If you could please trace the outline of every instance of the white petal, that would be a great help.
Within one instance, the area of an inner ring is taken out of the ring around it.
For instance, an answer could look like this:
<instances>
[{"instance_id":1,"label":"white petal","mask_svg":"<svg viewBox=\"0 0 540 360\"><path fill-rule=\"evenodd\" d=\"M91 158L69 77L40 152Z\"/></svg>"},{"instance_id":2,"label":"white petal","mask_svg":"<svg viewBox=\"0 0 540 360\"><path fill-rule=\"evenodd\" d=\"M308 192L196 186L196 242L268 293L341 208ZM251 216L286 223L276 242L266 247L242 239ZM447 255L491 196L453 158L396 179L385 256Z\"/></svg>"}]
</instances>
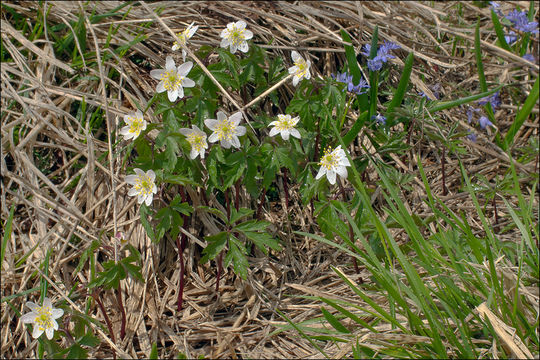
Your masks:
<instances>
[{"instance_id":1,"label":"white petal","mask_svg":"<svg viewBox=\"0 0 540 360\"><path fill-rule=\"evenodd\" d=\"M241 136L245 135L246 132L246 128L243 126L237 126L235 133L237 136Z\"/></svg>"},{"instance_id":2,"label":"white petal","mask_svg":"<svg viewBox=\"0 0 540 360\"><path fill-rule=\"evenodd\" d=\"M47 328L46 331L46 335L49 340L51 340L53 337L54 333L54 329L52 328Z\"/></svg>"},{"instance_id":3,"label":"white petal","mask_svg":"<svg viewBox=\"0 0 540 360\"><path fill-rule=\"evenodd\" d=\"M52 309L51 313L54 320L55 319L59 318L64 314L64 310L62 309Z\"/></svg>"},{"instance_id":4,"label":"white petal","mask_svg":"<svg viewBox=\"0 0 540 360\"><path fill-rule=\"evenodd\" d=\"M192 148L190 153L190 157L191 159L195 159L197 157L198 153L198 151L196 149Z\"/></svg>"},{"instance_id":5,"label":"white petal","mask_svg":"<svg viewBox=\"0 0 540 360\"><path fill-rule=\"evenodd\" d=\"M45 297L43 303L43 307L52 308L52 304L51 300L47 297Z\"/></svg>"},{"instance_id":6,"label":"white petal","mask_svg":"<svg viewBox=\"0 0 540 360\"><path fill-rule=\"evenodd\" d=\"M289 138L289 130L285 130L281 132L281 137L282 135L283 140L288 140Z\"/></svg>"},{"instance_id":7,"label":"white petal","mask_svg":"<svg viewBox=\"0 0 540 360\"><path fill-rule=\"evenodd\" d=\"M38 338L43 334L44 330L40 330L40 327L36 325L34 325L32 335L33 338Z\"/></svg>"},{"instance_id":8,"label":"white petal","mask_svg":"<svg viewBox=\"0 0 540 360\"><path fill-rule=\"evenodd\" d=\"M311 77L310 71L308 70L307 70L305 75L304 76L305 79L309 80Z\"/></svg>"},{"instance_id":9,"label":"white petal","mask_svg":"<svg viewBox=\"0 0 540 360\"><path fill-rule=\"evenodd\" d=\"M157 86L156 88L156 92L159 93L161 93L167 90L165 88L164 86L164 82L162 81L160 81Z\"/></svg>"},{"instance_id":10,"label":"white petal","mask_svg":"<svg viewBox=\"0 0 540 360\"><path fill-rule=\"evenodd\" d=\"M221 40L220 47L224 48L228 47L230 42L229 43L229 39L225 38L224 38ZM222 36L223 38L223 35Z\"/></svg>"},{"instance_id":11,"label":"white petal","mask_svg":"<svg viewBox=\"0 0 540 360\"><path fill-rule=\"evenodd\" d=\"M133 188L132 188L128 191L128 195L131 196L133 196L138 195L139 191L137 189Z\"/></svg>"},{"instance_id":12,"label":"white petal","mask_svg":"<svg viewBox=\"0 0 540 360\"><path fill-rule=\"evenodd\" d=\"M182 86L188 88L194 87L195 86L195 82L191 79L187 78L184 78L182 82Z\"/></svg>"},{"instance_id":13,"label":"white petal","mask_svg":"<svg viewBox=\"0 0 540 360\"><path fill-rule=\"evenodd\" d=\"M220 33L220 37L222 37L222 38L227 36L229 32L229 29L227 28L225 29L223 29Z\"/></svg>"},{"instance_id":14,"label":"white petal","mask_svg":"<svg viewBox=\"0 0 540 360\"><path fill-rule=\"evenodd\" d=\"M278 134L279 132L279 130L275 127L273 127L270 131L269 136L272 137Z\"/></svg>"},{"instance_id":15,"label":"white petal","mask_svg":"<svg viewBox=\"0 0 540 360\"><path fill-rule=\"evenodd\" d=\"M348 173L346 167L342 166L337 166L336 170L337 174L343 178L347 178Z\"/></svg>"},{"instance_id":16,"label":"white petal","mask_svg":"<svg viewBox=\"0 0 540 360\"><path fill-rule=\"evenodd\" d=\"M238 125L241 121L243 116L241 112L237 112L233 114L229 117L229 119L234 125ZM218 119L219 121L219 117L218 115Z\"/></svg>"},{"instance_id":17,"label":"white petal","mask_svg":"<svg viewBox=\"0 0 540 360\"><path fill-rule=\"evenodd\" d=\"M241 145L239 140L237 136L232 136L231 140L230 141L232 146L234 146L236 148L240 148Z\"/></svg>"},{"instance_id":18,"label":"white petal","mask_svg":"<svg viewBox=\"0 0 540 360\"><path fill-rule=\"evenodd\" d=\"M194 130L187 128L183 128L179 129L179 132L184 135L187 136L189 136L193 131L194 133Z\"/></svg>"},{"instance_id":19,"label":"white petal","mask_svg":"<svg viewBox=\"0 0 540 360\"><path fill-rule=\"evenodd\" d=\"M299 70L297 66L293 66L289 68L288 69L289 74L293 74L297 72Z\"/></svg>"},{"instance_id":20,"label":"white petal","mask_svg":"<svg viewBox=\"0 0 540 360\"><path fill-rule=\"evenodd\" d=\"M186 50L182 49L182 58L185 63L186 56L187 54Z\"/></svg>"},{"instance_id":21,"label":"white petal","mask_svg":"<svg viewBox=\"0 0 540 360\"><path fill-rule=\"evenodd\" d=\"M193 64L190 60L189 62L184 63L178 67L178 71L177 71L180 76L184 76L184 77L189 73L193 66Z\"/></svg>"},{"instance_id":22,"label":"white petal","mask_svg":"<svg viewBox=\"0 0 540 360\"><path fill-rule=\"evenodd\" d=\"M232 22L227 24L227 29L231 31L233 30L236 25L236 23Z\"/></svg>"},{"instance_id":23,"label":"white petal","mask_svg":"<svg viewBox=\"0 0 540 360\"><path fill-rule=\"evenodd\" d=\"M140 193L137 200L138 204L142 204L143 201L145 201L145 195L141 194Z\"/></svg>"},{"instance_id":24,"label":"white petal","mask_svg":"<svg viewBox=\"0 0 540 360\"><path fill-rule=\"evenodd\" d=\"M29 302L31 301L27 302L26 301L26 306L29 308L33 311L37 310L39 307L39 305L38 305L33 302Z\"/></svg>"},{"instance_id":25,"label":"white petal","mask_svg":"<svg viewBox=\"0 0 540 360\"><path fill-rule=\"evenodd\" d=\"M320 179L320 178L326 174L326 168L323 166L322 165L319 169L319 170L316 176L316 180Z\"/></svg>"},{"instance_id":26,"label":"white petal","mask_svg":"<svg viewBox=\"0 0 540 360\"><path fill-rule=\"evenodd\" d=\"M175 68L175 63L172 57L171 56L167 56L166 59L166 65L165 69L168 71L174 70L176 67Z\"/></svg>"},{"instance_id":27,"label":"white petal","mask_svg":"<svg viewBox=\"0 0 540 360\"><path fill-rule=\"evenodd\" d=\"M187 37L190 38L194 35L197 30L198 30L199 26L198 25L196 26L191 28L188 33ZM189 26L191 27L193 24L193 23Z\"/></svg>"},{"instance_id":28,"label":"white petal","mask_svg":"<svg viewBox=\"0 0 540 360\"><path fill-rule=\"evenodd\" d=\"M136 183L136 179L139 177L135 175L127 175L125 178L126 183L131 184L129 185L134 185Z\"/></svg>"},{"instance_id":29,"label":"white petal","mask_svg":"<svg viewBox=\"0 0 540 360\"><path fill-rule=\"evenodd\" d=\"M298 76L294 76L293 79L293 85L296 86L297 86L300 79Z\"/></svg>"},{"instance_id":30,"label":"white petal","mask_svg":"<svg viewBox=\"0 0 540 360\"><path fill-rule=\"evenodd\" d=\"M220 142L221 146L227 149L229 149L231 147L231 143L227 140L226 139L222 139Z\"/></svg>"},{"instance_id":31,"label":"white petal","mask_svg":"<svg viewBox=\"0 0 540 360\"><path fill-rule=\"evenodd\" d=\"M216 126L220 121L220 120L211 119L208 119L204 120L204 122L207 127L212 130L215 130ZM220 113L218 111L218 118L220 117Z\"/></svg>"},{"instance_id":32,"label":"white petal","mask_svg":"<svg viewBox=\"0 0 540 360\"><path fill-rule=\"evenodd\" d=\"M297 62L297 60L301 58L301 57L298 52L293 50L291 53L291 57L293 61L293 62Z\"/></svg>"},{"instance_id":33,"label":"white petal","mask_svg":"<svg viewBox=\"0 0 540 360\"><path fill-rule=\"evenodd\" d=\"M233 54L235 54L237 49L237 44L233 43L230 46L230 52Z\"/></svg>"},{"instance_id":34,"label":"white petal","mask_svg":"<svg viewBox=\"0 0 540 360\"><path fill-rule=\"evenodd\" d=\"M199 134L202 134L200 133L204 134L205 133L200 130L202 129L199 129L197 125L193 124L192 127L195 132Z\"/></svg>"},{"instance_id":35,"label":"white petal","mask_svg":"<svg viewBox=\"0 0 540 360\"><path fill-rule=\"evenodd\" d=\"M269 126L274 126L279 124L279 121L273 121L267 126L271 127Z\"/></svg>"},{"instance_id":36,"label":"white petal","mask_svg":"<svg viewBox=\"0 0 540 360\"><path fill-rule=\"evenodd\" d=\"M222 111L218 111L217 115L217 119L219 123L220 122L226 119L227 117L227 115Z\"/></svg>"},{"instance_id":37,"label":"white petal","mask_svg":"<svg viewBox=\"0 0 540 360\"><path fill-rule=\"evenodd\" d=\"M150 76L155 79L160 80L163 73L164 75L165 71L166 70L161 69L150 70Z\"/></svg>"},{"instance_id":38,"label":"white petal","mask_svg":"<svg viewBox=\"0 0 540 360\"><path fill-rule=\"evenodd\" d=\"M291 120L291 121L293 125L295 125L299 122L300 118L299 116L294 118Z\"/></svg>"},{"instance_id":39,"label":"white petal","mask_svg":"<svg viewBox=\"0 0 540 360\"><path fill-rule=\"evenodd\" d=\"M247 30L244 31L244 36L245 40L248 40L252 38L253 37L253 33L251 31Z\"/></svg>"},{"instance_id":40,"label":"white petal","mask_svg":"<svg viewBox=\"0 0 540 360\"><path fill-rule=\"evenodd\" d=\"M146 205L149 206L151 205L153 199L153 195L151 194L147 196L145 202Z\"/></svg>"},{"instance_id":41,"label":"white petal","mask_svg":"<svg viewBox=\"0 0 540 360\"><path fill-rule=\"evenodd\" d=\"M212 133L208 139L208 140L210 143L214 143L214 142L218 141L219 137L217 133L215 132L213 133Z\"/></svg>"},{"instance_id":42,"label":"white petal","mask_svg":"<svg viewBox=\"0 0 540 360\"><path fill-rule=\"evenodd\" d=\"M332 170L331 170L327 172L327 177L330 184L334 185L336 182L336 172Z\"/></svg>"},{"instance_id":43,"label":"white petal","mask_svg":"<svg viewBox=\"0 0 540 360\"><path fill-rule=\"evenodd\" d=\"M144 171L143 170L139 168L135 168L134 171L139 177L144 176L146 175Z\"/></svg>"},{"instance_id":44,"label":"white petal","mask_svg":"<svg viewBox=\"0 0 540 360\"><path fill-rule=\"evenodd\" d=\"M236 22L236 28L241 31L242 29L243 31L246 27L246 22L242 20L238 20L240 21Z\"/></svg>"},{"instance_id":45,"label":"white petal","mask_svg":"<svg viewBox=\"0 0 540 360\"><path fill-rule=\"evenodd\" d=\"M249 51L249 47L247 42L245 41L244 41L239 45L238 50L240 50L242 52L247 53Z\"/></svg>"},{"instance_id":46,"label":"white petal","mask_svg":"<svg viewBox=\"0 0 540 360\"><path fill-rule=\"evenodd\" d=\"M177 100L178 96L178 89L175 89L171 91L170 89L168 92L168 98L170 102L175 102Z\"/></svg>"},{"instance_id":47,"label":"white petal","mask_svg":"<svg viewBox=\"0 0 540 360\"><path fill-rule=\"evenodd\" d=\"M130 131L130 126L126 126L124 127L120 130L120 134L125 136L126 135L130 135L129 129Z\"/></svg>"},{"instance_id":48,"label":"white petal","mask_svg":"<svg viewBox=\"0 0 540 360\"><path fill-rule=\"evenodd\" d=\"M349 162L348 158L345 157L341 159L340 158L339 165L347 166L351 166L350 162Z\"/></svg>"},{"instance_id":49,"label":"white petal","mask_svg":"<svg viewBox=\"0 0 540 360\"><path fill-rule=\"evenodd\" d=\"M174 44L172 48L173 51L175 51L180 48L179 47L177 44Z\"/></svg>"},{"instance_id":50,"label":"white petal","mask_svg":"<svg viewBox=\"0 0 540 360\"><path fill-rule=\"evenodd\" d=\"M184 93L183 86L182 88L181 86L177 88L178 98L181 99L184 97Z\"/></svg>"},{"instance_id":51,"label":"white petal","mask_svg":"<svg viewBox=\"0 0 540 360\"><path fill-rule=\"evenodd\" d=\"M139 119L142 119L143 117L143 113L139 110L137 109L134 114L135 114L135 117Z\"/></svg>"},{"instance_id":52,"label":"white petal","mask_svg":"<svg viewBox=\"0 0 540 360\"><path fill-rule=\"evenodd\" d=\"M20 317L20 321L23 323L33 323L35 319L37 316L37 314L33 312L32 312L25 314Z\"/></svg>"},{"instance_id":53,"label":"white petal","mask_svg":"<svg viewBox=\"0 0 540 360\"><path fill-rule=\"evenodd\" d=\"M297 138L300 139L301 137L300 132L296 129L292 128L294 129L290 129L290 132L292 136Z\"/></svg>"},{"instance_id":54,"label":"white petal","mask_svg":"<svg viewBox=\"0 0 540 360\"><path fill-rule=\"evenodd\" d=\"M156 176L155 172L151 169L149 170L148 171L146 175L150 178L151 181L154 181L156 177Z\"/></svg>"},{"instance_id":55,"label":"white petal","mask_svg":"<svg viewBox=\"0 0 540 360\"><path fill-rule=\"evenodd\" d=\"M152 190L152 193L155 194L157 193L157 187L154 183Z\"/></svg>"}]
</instances>

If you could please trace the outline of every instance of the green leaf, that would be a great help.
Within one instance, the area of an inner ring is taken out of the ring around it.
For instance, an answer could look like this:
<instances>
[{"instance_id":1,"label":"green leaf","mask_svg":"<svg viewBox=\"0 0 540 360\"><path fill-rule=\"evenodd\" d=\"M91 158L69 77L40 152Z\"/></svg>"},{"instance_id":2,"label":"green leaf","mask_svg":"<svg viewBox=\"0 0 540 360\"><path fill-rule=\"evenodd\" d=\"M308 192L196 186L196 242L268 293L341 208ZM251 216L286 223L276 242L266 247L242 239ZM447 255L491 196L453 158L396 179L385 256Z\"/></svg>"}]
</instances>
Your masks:
<instances>
[{"instance_id":1,"label":"green leaf","mask_svg":"<svg viewBox=\"0 0 540 360\"><path fill-rule=\"evenodd\" d=\"M387 114L390 114L396 107L400 105L403 99L409 83L411 73L414 60L414 56L411 51L404 62L404 66L401 78L397 89L390 104L388 106L387 110Z\"/></svg>"},{"instance_id":2,"label":"green leaf","mask_svg":"<svg viewBox=\"0 0 540 360\"><path fill-rule=\"evenodd\" d=\"M210 236L206 236L205 239L207 240L208 244L202 252L203 256L200 261L203 263L207 262L207 261L215 259L217 256L223 249L227 243L228 232L221 232L217 234Z\"/></svg>"},{"instance_id":3,"label":"green leaf","mask_svg":"<svg viewBox=\"0 0 540 360\"><path fill-rule=\"evenodd\" d=\"M497 35L497 37L502 48L506 50L511 52L512 50L508 44L505 38L504 31L496 13L492 10L491 11L491 16L495 31Z\"/></svg>"},{"instance_id":4,"label":"green leaf","mask_svg":"<svg viewBox=\"0 0 540 360\"><path fill-rule=\"evenodd\" d=\"M518 131L529 116L534 106L538 102L539 96L539 78L537 77L529 96L528 96L507 133L504 139L504 150L513 145L514 138Z\"/></svg>"},{"instance_id":5,"label":"green leaf","mask_svg":"<svg viewBox=\"0 0 540 360\"><path fill-rule=\"evenodd\" d=\"M350 333L350 331L346 327L342 325L336 317L329 312L323 307L321 307L321 312L322 310L323 315L330 324L338 331L342 333Z\"/></svg>"},{"instance_id":6,"label":"green leaf","mask_svg":"<svg viewBox=\"0 0 540 360\"><path fill-rule=\"evenodd\" d=\"M166 173L163 178L163 182L180 185L192 185L197 186L198 184L194 181L185 176Z\"/></svg>"},{"instance_id":7,"label":"green leaf","mask_svg":"<svg viewBox=\"0 0 540 360\"><path fill-rule=\"evenodd\" d=\"M432 114L436 112L444 110L468 103L479 99L485 97L489 96L496 92L500 90L504 85L500 85L495 88L491 90L474 95L450 101L431 101L426 109Z\"/></svg>"},{"instance_id":8,"label":"green leaf","mask_svg":"<svg viewBox=\"0 0 540 360\"><path fill-rule=\"evenodd\" d=\"M157 344L155 341L152 345L152 348L149 357L151 359L158 359L158 355Z\"/></svg>"},{"instance_id":9,"label":"green leaf","mask_svg":"<svg viewBox=\"0 0 540 360\"><path fill-rule=\"evenodd\" d=\"M88 355L87 350L81 347L79 344L76 343L72 345L66 358L69 359L86 359Z\"/></svg>"},{"instance_id":10,"label":"green leaf","mask_svg":"<svg viewBox=\"0 0 540 360\"><path fill-rule=\"evenodd\" d=\"M345 52L349 71L352 76L353 84L358 84L362 76L356 57L354 49L352 45L345 45L344 43ZM341 36L344 42L352 44L351 39L345 30L341 28Z\"/></svg>"},{"instance_id":11,"label":"green leaf","mask_svg":"<svg viewBox=\"0 0 540 360\"><path fill-rule=\"evenodd\" d=\"M235 226L235 229L239 231L264 231L270 224L270 223L266 221L251 220L242 223Z\"/></svg>"},{"instance_id":12,"label":"green leaf","mask_svg":"<svg viewBox=\"0 0 540 360\"><path fill-rule=\"evenodd\" d=\"M267 246L276 251L281 251L281 246L277 240L266 232L255 232L251 231L239 230L243 234L250 240L262 251L266 254L268 253Z\"/></svg>"},{"instance_id":13,"label":"green leaf","mask_svg":"<svg viewBox=\"0 0 540 360\"><path fill-rule=\"evenodd\" d=\"M237 239L233 236L231 236L231 241L229 245L229 251L227 255L232 257L234 272L238 275L245 280L247 279L247 269L249 265L247 259L244 254L246 252L243 244Z\"/></svg>"},{"instance_id":14,"label":"green leaf","mask_svg":"<svg viewBox=\"0 0 540 360\"><path fill-rule=\"evenodd\" d=\"M234 206L231 210L231 214L229 222L229 224L233 224L235 223L242 218L252 215L255 211L247 208L240 208L237 212Z\"/></svg>"},{"instance_id":15,"label":"green leaf","mask_svg":"<svg viewBox=\"0 0 540 360\"><path fill-rule=\"evenodd\" d=\"M141 223L146 231L147 234L153 242L157 242L156 236L153 228L149 221L148 216L150 215L150 211L148 207L144 204L142 204L139 210Z\"/></svg>"},{"instance_id":16,"label":"green leaf","mask_svg":"<svg viewBox=\"0 0 540 360\"><path fill-rule=\"evenodd\" d=\"M366 110L359 116L351 128L347 133L342 139L345 144L345 146L348 146L357 136L359 132L360 132L368 117L368 111Z\"/></svg>"},{"instance_id":17,"label":"green leaf","mask_svg":"<svg viewBox=\"0 0 540 360\"><path fill-rule=\"evenodd\" d=\"M98 338L91 333L87 333L79 340L78 341L79 344L91 347L95 347L99 345L101 343L100 342L99 338Z\"/></svg>"}]
</instances>

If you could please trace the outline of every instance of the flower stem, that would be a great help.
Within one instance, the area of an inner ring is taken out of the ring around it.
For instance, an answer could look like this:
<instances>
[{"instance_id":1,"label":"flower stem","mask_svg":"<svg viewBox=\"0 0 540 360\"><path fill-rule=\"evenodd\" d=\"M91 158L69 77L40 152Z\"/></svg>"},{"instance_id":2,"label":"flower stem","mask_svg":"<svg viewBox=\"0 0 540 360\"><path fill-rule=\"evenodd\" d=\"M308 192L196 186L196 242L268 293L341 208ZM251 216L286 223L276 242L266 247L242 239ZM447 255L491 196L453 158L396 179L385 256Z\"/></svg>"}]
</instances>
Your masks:
<instances>
[{"instance_id":1,"label":"flower stem","mask_svg":"<svg viewBox=\"0 0 540 360\"><path fill-rule=\"evenodd\" d=\"M287 211L289 207L289 195L287 181L288 176L287 168L283 168L283 185L285 197L285 205Z\"/></svg>"},{"instance_id":2,"label":"flower stem","mask_svg":"<svg viewBox=\"0 0 540 360\"><path fill-rule=\"evenodd\" d=\"M122 299L122 289L121 284L119 284L119 288L117 293L116 294L118 303L121 313L121 324L120 339L123 340L125 336L126 320L126 315Z\"/></svg>"},{"instance_id":3,"label":"flower stem","mask_svg":"<svg viewBox=\"0 0 540 360\"><path fill-rule=\"evenodd\" d=\"M222 271L223 251L221 251L218 257L217 264L217 270L216 289L216 293L219 293L219 287L220 279L222 272Z\"/></svg>"},{"instance_id":4,"label":"flower stem","mask_svg":"<svg viewBox=\"0 0 540 360\"><path fill-rule=\"evenodd\" d=\"M178 294L177 301L177 311L180 311L182 309L183 301L183 297L185 277L185 265L183 257L183 253L186 247L187 243L187 237L183 232L181 236L181 240L180 242L177 236L176 242L177 242L178 253L180 265L180 274ZM187 197L183 186L179 186L179 191L182 198L182 202L187 202ZM183 214L183 226L185 227L188 221L188 216Z\"/></svg>"},{"instance_id":5,"label":"flower stem","mask_svg":"<svg viewBox=\"0 0 540 360\"><path fill-rule=\"evenodd\" d=\"M344 203L348 203L348 200L346 196L345 190L342 184L340 179L338 177L337 182L338 184L341 192ZM352 226L349 221L348 225L349 227L349 235L350 239L354 244L354 235ZM355 270L355 271L358 275L360 272L357 261L355 257L351 256Z\"/></svg>"},{"instance_id":6,"label":"flower stem","mask_svg":"<svg viewBox=\"0 0 540 360\"><path fill-rule=\"evenodd\" d=\"M260 220L261 220L262 212L262 208L264 201L266 193L266 188L263 188L258 206L257 213L257 219Z\"/></svg>"},{"instance_id":7,"label":"flower stem","mask_svg":"<svg viewBox=\"0 0 540 360\"><path fill-rule=\"evenodd\" d=\"M95 290L91 295L94 299L98 305L98 306L103 314L104 317L113 343L116 343L115 336L113 330L112 325L104 307L103 304L99 298L98 290ZM116 360L116 352L113 347L112 349L113 353L113 358Z\"/></svg>"},{"instance_id":8,"label":"flower stem","mask_svg":"<svg viewBox=\"0 0 540 360\"><path fill-rule=\"evenodd\" d=\"M238 212L239 208L240 198L240 179L238 179L238 180L235 184L235 194L236 192L235 201L235 208Z\"/></svg>"}]
</instances>

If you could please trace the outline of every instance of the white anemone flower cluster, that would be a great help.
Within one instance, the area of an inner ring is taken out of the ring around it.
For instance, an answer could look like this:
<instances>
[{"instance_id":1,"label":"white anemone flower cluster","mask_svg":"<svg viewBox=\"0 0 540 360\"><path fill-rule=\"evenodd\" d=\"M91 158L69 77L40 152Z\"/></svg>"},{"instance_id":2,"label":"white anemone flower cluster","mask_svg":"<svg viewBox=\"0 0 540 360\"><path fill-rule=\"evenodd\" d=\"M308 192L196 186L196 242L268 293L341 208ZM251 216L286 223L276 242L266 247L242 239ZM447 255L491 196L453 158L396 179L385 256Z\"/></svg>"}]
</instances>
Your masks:
<instances>
[{"instance_id":1,"label":"white anemone flower cluster","mask_svg":"<svg viewBox=\"0 0 540 360\"><path fill-rule=\"evenodd\" d=\"M142 170L138 168L133 169L137 175L130 175L126 176L125 181L129 184L134 186L130 189L128 193L129 196L138 196L138 202L140 205L143 201L148 207L152 202L153 198L153 194L157 194L157 187L155 184L155 179L156 175L154 171L150 169L146 173Z\"/></svg>"},{"instance_id":2,"label":"white anemone flower cluster","mask_svg":"<svg viewBox=\"0 0 540 360\"><path fill-rule=\"evenodd\" d=\"M120 131L120 134L123 135L125 140L133 139L134 140L140 135L141 131L145 130L147 126L147 122L144 120L142 112L139 110L125 115L124 120L126 124Z\"/></svg>"},{"instance_id":3,"label":"white anemone flower cluster","mask_svg":"<svg viewBox=\"0 0 540 360\"><path fill-rule=\"evenodd\" d=\"M288 140L290 135L299 139L301 138L299 131L295 127L298 122L299 122L300 118L298 117L293 118L289 115L277 114L278 120L271 122L268 126L274 126L270 131L269 136L273 137L279 133L284 140Z\"/></svg>"},{"instance_id":4,"label":"white anemone flower cluster","mask_svg":"<svg viewBox=\"0 0 540 360\"><path fill-rule=\"evenodd\" d=\"M347 178L348 173L346 167L351 165L343 149L341 149L341 144L333 150L329 147L325 150L324 154L320 160L318 164L321 166L315 179L319 179L325 175L326 175L329 182L333 185L336 183L336 174L343 178Z\"/></svg>"},{"instance_id":5,"label":"white anemone flower cluster","mask_svg":"<svg viewBox=\"0 0 540 360\"><path fill-rule=\"evenodd\" d=\"M193 26L194 23L191 23L185 30L177 34L178 40L174 42L172 49L174 51L178 50L178 49L182 48L182 52L183 61L185 62L185 60L187 53L182 47L182 45L186 45L188 41L195 33L198 29L198 26Z\"/></svg>"},{"instance_id":6,"label":"white anemone flower cluster","mask_svg":"<svg viewBox=\"0 0 540 360\"><path fill-rule=\"evenodd\" d=\"M48 297L45 296L42 307L32 302L27 302L26 305L32 312L22 315L20 319L22 323L28 323L33 324L32 338L38 338L45 332L48 339L52 340L55 330L58 330L58 324L56 320L62 316L64 312L63 310L54 308L51 301Z\"/></svg>"},{"instance_id":7,"label":"white anemone flower cluster","mask_svg":"<svg viewBox=\"0 0 540 360\"><path fill-rule=\"evenodd\" d=\"M304 78L309 80L311 77L310 70L311 62L308 60L304 60L300 54L296 51L292 51L291 55L294 65L288 69L289 74L293 74L293 86L297 86L300 81Z\"/></svg>"},{"instance_id":8,"label":"white anemone flower cluster","mask_svg":"<svg viewBox=\"0 0 540 360\"><path fill-rule=\"evenodd\" d=\"M241 20L240 21L227 24L227 28L222 30L220 36L222 39L220 46L223 48L230 46L230 51L233 55L238 49L242 52L247 53L249 48L247 41L253 37L253 33L250 31L245 29L246 27L246 22Z\"/></svg>"},{"instance_id":9,"label":"white anemone flower cluster","mask_svg":"<svg viewBox=\"0 0 540 360\"><path fill-rule=\"evenodd\" d=\"M221 146L227 149L232 146L239 149L241 145L238 136L243 136L246 132L246 128L243 126L238 126L242 119L242 112L237 112L229 117L222 111L218 111L217 115L217 119L206 119L204 122L207 127L213 132L207 140L212 143L220 141Z\"/></svg>"},{"instance_id":10,"label":"white anemone flower cluster","mask_svg":"<svg viewBox=\"0 0 540 360\"><path fill-rule=\"evenodd\" d=\"M150 75L155 79L160 80L157 86L156 91L159 93L167 91L169 100L173 102L184 97L184 92L183 88L195 87L195 82L187 77L188 74L193 66L193 62L186 62L176 68L173 58L167 55L165 69L161 69L151 70Z\"/></svg>"},{"instance_id":11,"label":"white anemone flower cluster","mask_svg":"<svg viewBox=\"0 0 540 360\"><path fill-rule=\"evenodd\" d=\"M187 128L183 128L179 130L181 134L185 135L188 141L191 146L190 158L195 159L199 154L202 160L205 156L205 151L208 147L207 141L207 137L206 133L199 129L196 125L192 125L192 129Z\"/></svg>"}]
</instances>

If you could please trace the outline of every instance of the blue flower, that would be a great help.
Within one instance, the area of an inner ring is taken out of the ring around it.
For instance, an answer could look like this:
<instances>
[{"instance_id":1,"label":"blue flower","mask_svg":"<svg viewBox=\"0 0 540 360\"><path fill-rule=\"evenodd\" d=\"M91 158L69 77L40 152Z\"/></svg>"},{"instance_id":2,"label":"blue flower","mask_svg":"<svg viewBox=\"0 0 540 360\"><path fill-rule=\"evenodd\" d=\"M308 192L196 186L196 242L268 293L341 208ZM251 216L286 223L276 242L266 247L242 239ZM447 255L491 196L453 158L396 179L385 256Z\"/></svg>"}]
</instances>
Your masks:
<instances>
[{"instance_id":1,"label":"blue flower","mask_svg":"<svg viewBox=\"0 0 540 360\"><path fill-rule=\"evenodd\" d=\"M370 56L371 46L370 44L365 44L363 48L364 48L364 51L361 51L361 54L367 57L369 57Z\"/></svg>"},{"instance_id":2,"label":"blue flower","mask_svg":"<svg viewBox=\"0 0 540 360\"><path fill-rule=\"evenodd\" d=\"M535 61L535 57L531 54L526 54L521 57L526 60L534 63Z\"/></svg>"},{"instance_id":3,"label":"blue flower","mask_svg":"<svg viewBox=\"0 0 540 360\"><path fill-rule=\"evenodd\" d=\"M373 71L377 71L381 69L384 63L386 63L390 59L396 58L389 52L392 50L399 49L400 46L392 42L388 41L384 41L382 45L378 48L377 55L372 59L368 59L367 65L369 70ZM368 58L371 50L371 45L369 44L364 45L364 51L360 53Z\"/></svg>"},{"instance_id":4,"label":"blue flower","mask_svg":"<svg viewBox=\"0 0 540 360\"><path fill-rule=\"evenodd\" d=\"M478 120L479 124L482 129L484 129L489 126L493 126L493 123L485 116L481 116Z\"/></svg>"},{"instance_id":5,"label":"blue flower","mask_svg":"<svg viewBox=\"0 0 540 360\"><path fill-rule=\"evenodd\" d=\"M499 96L499 92L497 92L492 95L487 97L485 97L477 101L478 105L480 105L482 106L488 103L488 101L491 105L493 109L495 109L500 106L501 102Z\"/></svg>"},{"instance_id":6,"label":"blue flower","mask_svg":"<svg viewBox=\"0 0 540 360\"><path fill-rule=\"evenodd\" d=\"M481 111L481 109L469 107L467 111L467 116L469 125L471 123L474 112L476 112L476 113Z\"/></svg>"},{"instance_id":7,"label":"blue flower","mask_svg":"<svg viewBox=\"0 0 540 360\"><path fill-rule=\"evenodd\" d=\"M377 71L381 69L383 64L383 62L377 55L375 58L371 59L369 59L367 63L368 67L369 70L373 71Z\"/></svg>"},{"instance_id":8,"label":"blue flower","mask_svg":"<svg viewBox=\"0 0 540 360\"><path fill-rule=\"evenodd\" d=\"M473 142L476 142L477 138L476 134L475 134L471 132L468 132L470 133L466 136L467 138L468 139Z\"/></svg>"},{"instance_id":9,"label":"blue flower","mask_svg":"<svg viewBox=\"0 0 540 360\"><path fill-rule=\"evenodd\" d=\"M512 45L513 43L517 41L518 37L516 33L514 31L510 30L508 34L504 36L505 39L508 45Z\"/></svg>"},{"instance_id":10,"label":"blue flower","mask_svg":"<svg viewBox=\"0 0 540 360\"><path fill-rule=\"evenodd\" d=\"M489 3L491 6L491 10L493 10L497 15L502 16L502 14L499 8L500 6L499 4L493 1L490 1Z\"/></svg>"},{"instance_id":11,"label":"blue flower","mask_svg":"<svg viewBox=\"0 0 540 360\"><path fill-rule=\"evenodd\" d=\"M332 77L336 79L336 81L347 84L347 91L360 95L366 93L366 90L362 90L370 87L367 83L362 77L357 85L353 85L352 75L350 75L346 72L340 74L338 71L338 73L335 77L332 73Z\"/></svg>"},{"instance_id":12,"label":"blue flower","mask_svg":"<svg viewBox=\"0 0 540 360\"><path fill-rule=\"evenodd\" d=\"M506 14L506 19L512 22L515 28L521 31L535 34L539 34L538 22L531 22L528 20L527 13L524 11L521 12L516 10L512 10L507 16Z\"/></svg>"},{"instance_id":13,"label":"blue flower","mask_svg":"<svg viewBox=\"0 0 540 360\"><path fill-rule=\"evenodd\" d=\"M372 118L373 119L375 119L376 123L380 125L386 125L386 120L388 119L382 115L378 113L377 115L373 115Z\"/></svg>"}]
</instances>

